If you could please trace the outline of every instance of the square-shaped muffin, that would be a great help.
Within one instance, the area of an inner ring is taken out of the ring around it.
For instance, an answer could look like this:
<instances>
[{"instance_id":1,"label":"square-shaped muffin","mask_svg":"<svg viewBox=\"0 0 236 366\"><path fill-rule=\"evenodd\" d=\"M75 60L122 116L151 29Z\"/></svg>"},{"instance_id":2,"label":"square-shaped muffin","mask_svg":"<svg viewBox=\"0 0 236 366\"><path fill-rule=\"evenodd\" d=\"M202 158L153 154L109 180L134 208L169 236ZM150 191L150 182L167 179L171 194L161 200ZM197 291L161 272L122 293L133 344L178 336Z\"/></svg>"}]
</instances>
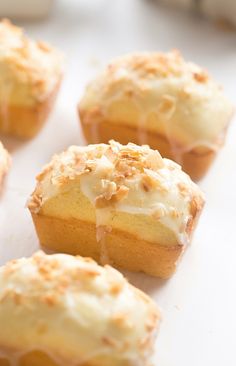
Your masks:
<instances>
[{"instance_id":1,"label":"square-shaped muffin","mask_svg":"<svg viewBox=\"0 0 236 366\"><path fill-rule=\"evenodd\" d=\"M90 143L106 143L112 138L123 144L130 142L138 144L148 144L151 148L158 149L162 156L172 159L182 166L183 170L189 174L193 180L198 180L204 176L224 142L227 128L233 113L233 106L224 94L221 87L214 81L204 69L190 62L185 61L177 50L168 53L146 52L127 55L114 60L106 67L102 73L89 84L79 104L79 115L85 138Z\"/></svg>"},{"instance_id":2,"label":"square-shaped muffin","mask_svg":"<svg viewBox=\"0 0 236 366\"><path fill-rule=\"evenodd\" d=\"M168 278L175 270L177 261L190 241L204 202L203 196L197 185L182 171L180 166L172 161L162 158L158 151L153 150L146 146L138 146L134 144L122 145L112 140L109 144L90 145L85 147L73 146L61 154L55 156L37 177L37 186L28 203L41 245L51 250L91 257L102 264L107 263L133 271L141 271L157 277Z\"/></svg>"},{"instance_id":3,"label":"square-shaped muffin","mask_svg":"<svg viewBox=\"0 0 236 366\"><path fill-rule=\"evenodd\" d=\"M0 366L59 366L63 365L72 366L149 366L160 318L159 312L153 300L141 291L128 283L121 273L109 266L102 267L89 258L76 257L63 254L46 255L41 251L28 258L22 258L9 262L0 269Z\"/></svg>"},{"instance_id":4,"label":"square-shaped muffin","mask_svg":"<svg viewBox=\"0 0 236 366\"><path fill-rule=\"evenodd\" d=\"M61 82L63 70L63 58L60 52L43 42L37 42L26 37L22 29L13 25L7 20L0 21L0 128L0 133L11 135L25 139L35 136L41 128L46 120L51 110Z\"/></svg>"}]
</instances>

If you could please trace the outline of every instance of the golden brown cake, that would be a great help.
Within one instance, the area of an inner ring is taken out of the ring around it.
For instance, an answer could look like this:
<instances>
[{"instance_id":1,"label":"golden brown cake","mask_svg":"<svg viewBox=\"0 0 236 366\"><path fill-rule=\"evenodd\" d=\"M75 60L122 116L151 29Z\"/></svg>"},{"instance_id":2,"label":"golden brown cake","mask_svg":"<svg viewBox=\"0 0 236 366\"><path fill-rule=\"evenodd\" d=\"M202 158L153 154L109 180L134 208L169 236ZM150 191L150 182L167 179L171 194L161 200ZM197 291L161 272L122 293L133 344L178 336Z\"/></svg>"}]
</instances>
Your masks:
<instances>
[{"instance_id":1,"label":"golden brown cake","mask_svg":"<svg viewBox=\"0 0 236 366\"><path fill-rule=\"evenodd\" d=\"M201 191L181 169L179 165L167 159L163 159L157 151L152 150L147 146L139 146L132 144L124 146L112 141L108 144L91 145L84 147L73 146L61 154L54 157L37 178L37 186L28 203L41 245L51 250L91 257L102 264L107 263L133 271L141 271L151 275L167 278L175 271L176 263L190 240L204 202Z\"/></svg>"},{"instance_id":2,"label":"golden brown cake","mask_svg":"<svg viewBox=\"0 0 236 366\"><path fill-rule=\"evenodd\" d=\"M3 180L9 168L10 164L10 157L7 151L3 146L1 142L0 143L0 193L1 191Z\"/></svg>"},{"instance_id":3,"label":"golden brown cake","mask_svg":"<svg viewBox=\"0 0 236 366\"><path fill-rule=\"evenodd\" d=\"M141 291L129 284L121 274L110 266L101 267L89 258L75 257L64 254L47 255L42 252L38 252L32 257L12 261L0 268L0 366L56 366L147 366L152 353L157 328L159 321L159 313L153 301Z\"/></svg>"},{"instance_id":4,"label":"golden brown cake","mask_svg":"<svg viewBox=\"0 0 236 366\"><path fill-rule=\"evenodd\" d=\"M25 36L22 29L13 25L7 20L0 21L0 132L25 139L33 137L39 131L46 120L54 102L62 77L62 57L59 52L43 42L37 42L30 39Z\"/></svg>"},{"instance_id":5,"label":"golden brown cake","mask_svg":"<svg viewBox=\"0 0 236 366\"><path fill-rule=\"evenodd\" d=\"M202 13L208 17L214 19L216 23L223 27L223 29L230 30L235 30L236 24L236 4L235 0L228 0L224 1L220 0L160 0L169 5L177 5L189 10L190 9L195 11L198 15Z\"/></svg>"},{"instance_id":6,"label":"golden brown cake","mask_svg":"<svg viewBox=\"0 0 236 366\"><path fill-rule=\"evenodd\" d=\"M144 53L128 55L115 60L94 80L88 86L79 105L79 115L86 140L90 143L105 143L112 138L124 144L131 142L139 144L147 144L154 149L158 149L163 156L174 160L182 166L184 170L195 180L200 179L206 172L220 147L223 145L228 124L233 112L232 106L223 93L221 87L216 84L205 71L196 65L185 61L177 50L166 54L160 53Z\"/></svg>"}]
</instances>

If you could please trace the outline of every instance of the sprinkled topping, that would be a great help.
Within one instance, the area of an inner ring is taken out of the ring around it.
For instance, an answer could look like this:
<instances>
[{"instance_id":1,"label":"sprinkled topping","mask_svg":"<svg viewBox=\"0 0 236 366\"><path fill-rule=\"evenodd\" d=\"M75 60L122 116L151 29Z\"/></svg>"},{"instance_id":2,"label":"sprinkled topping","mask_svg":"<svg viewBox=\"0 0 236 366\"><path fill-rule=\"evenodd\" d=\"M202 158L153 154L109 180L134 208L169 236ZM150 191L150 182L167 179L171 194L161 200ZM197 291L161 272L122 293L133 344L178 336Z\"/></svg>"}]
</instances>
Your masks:
<instances>
[{"instance_id":1,"label":"sprinkled topping","mask_svg":"<svg viewBox=\"0 0 236 366\"><path fill-rule=\"evenodd\" d=\"M198 146L204 146L211 150L217 151L223 142L218 140L225 130L233 114L233 106L224 94L220 85L201 67L191 62L187 62L177 50L168 53L146 52L125 55L112 61L94 80L89 83L79 104L79 113L83 128L87 127L91 131L97 131L97 138L99 138L99 129L95 127L101 123L114 125L125 128L129 127L137 129L135 136L141 131L157 134L166 139L172 148L172 152L175 160L181 162L182 155ZM140 135L140 142L145 142L145 136ZM93 141L95 134L90 136L90 140Z\"/></svg>"},{"instance_id":2,"label":"sprinkled topping","mask_svg":"<svg viewBox=\"0 0 236 366\"><path fill-rule=\"evenodd\" d=\"M62 73L62 55L56 50L44 42L40 41L34 41L25 36L22 29L13 25L10 21L5 19L0 22L0 61L6 63L7 68L4 76L10 80L22 83L30 87L32 96L41 100L42 99L47 96L59 81Z\"/></svg>"},{"instance_id":3,"label":"sprinkled topping","mask_svg":"<svg viewBox=\"0 0 236 366\"><path fill-rule=\"evenodd\" d=\"M189 232L187 225L189 218L193 219L202 208L204 200L201 191L181 169L179 165L167 159L163 159L157 150L153 150L146 146L138 146L134 144L123 145L111 140L108 144L91 145L83 147L73 146L61 154L54 156L52 160L37 177L37 186L29 201L28 206L32 212L37 213L47 200L61 192L71 183L78 185L85 196L89 198L95 209L102 211L96 216L101 218L97 226L97 237L102 238L104 231L108 232L112 231L112 221L101 220L105 212L122 211L134 214L150 215L175 232L180 244L189 240ZM193 211L191 207L193 199L198 202L197 210ZM181 236L187 235L186 239L178 237L181 227Z\"/></svg>"},{"instance_id":4,"label":"sprinkled topping","mask_svg":"<svg viewBox=\"0 0 236 366\"><path fill-rule=\"evenodd\" d=\"M140 79L147 78L155 78L178 77L182 76L184 74L189 74L198 82L207 82L208 78L208 73L195 65L191 63L186 63L181 54L178 50L173 50L172 52L166 53L145 53L133 54L125 56L108 65L108 72L111 76L111 79L117 72L121 72L122 68L128 70L136 72L139 75ZM124 77L125 77L125 72L123 73Z\"/></svg>"},{"instance_id":5,"label":"sprinkled topping","mask_svg":"<svg viewBox=\"0 0 236 366\"><path fill-rule=\"evenodd\" d=\"M77 178L82 175L90 175L97 171L101 178L96 187L101 193L96 197L95 202L96 207L101 208L111 204L119 202L125 199L128 195L129 189L126 182L140 175L143 181L143 190L146 191L156 187L166 192L166 188L161 186L161 183L157 181L151 172L155 172L165 167L164 160L157 150L152 150L147 146L140 146L130 143L124 146L114 141L110 141L109 145L102 144L98 145L91 145L87 147L82 147L72 146L62 154L54 156L51 163L45 167L43 171L36 177L39 183L43 181L48 174L51 174L51 183L56 186L63 186L69 181ZM43 198L43 194L36 190L29 203L29 207L33 210L42 204ZM181 169L174 162L175 169Z\"/></svg>"},{"instance_id":6,"label":"sprinkled topping","mask_svg":"<svg viewBox=\"0 0 236 366\"><path fill-rule=\"evenodd\" d=\"M88 360L95 355L114 355L115 359L135 361L142 360L142 365L146 365L154 340L154 336L159 320L159 315L155 305L150 298L130 285L120 273L109 266L101 267L91 260L62 254L49 255L39 252L32 257L12 261L0 268L0 343L11 349L22 349L22 351L35 347L47 351L54 356L53 352L58 349L57 345L63 344L63 348L56 356L60 356L66 359L80 360L81 354L84 359ZM143 339L148 340L144 345L140 348ZM20 328L22 337L17 337ZM10 324L9 318L8 314L12 314Z\"/></svg>"}]
</instances>

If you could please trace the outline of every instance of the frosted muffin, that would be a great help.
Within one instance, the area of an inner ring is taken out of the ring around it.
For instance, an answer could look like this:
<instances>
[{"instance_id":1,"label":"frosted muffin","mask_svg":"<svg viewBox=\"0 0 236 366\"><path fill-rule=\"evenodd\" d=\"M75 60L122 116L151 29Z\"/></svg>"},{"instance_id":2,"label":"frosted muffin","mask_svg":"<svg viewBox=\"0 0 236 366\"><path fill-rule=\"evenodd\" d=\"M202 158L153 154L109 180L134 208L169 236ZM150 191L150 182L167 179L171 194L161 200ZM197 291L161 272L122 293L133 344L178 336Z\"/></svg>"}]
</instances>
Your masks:
<instances>
[{"instance_id":1,"label":"frosted muffin","mask_svg":"<svg viewBox=\"0 0 236 366\"><path fill-rule=\"evenodd\" d=\"M159 319L159 313L153 301L144 293L130 285L120 273L109 266L102 267L98 265L91 259L60 254L50 256L39 252L32 257L12 261L0 268L0 366L9 366L13 364L17 366L112 366L148 366L152 351Z\"/></svg>"},{"instance_id":2,"label":"frosted muffin","mask_svg":"<svg viewBox=\"0 0 236 366\"><path fill-rule=\"evenodd\" d=\"M102 264L107 263L133 271L141 271L151 275L166 278L170 277L175 270L177 261L190 241L204 202L203 196L200 190L182 170L179 165L167 159L163 159L158 152L151 149L147 146L138 146L133 144L123 145L112 141L108 144L91 145L84 147L73 146L61 154L55 156L37 177L37 185L28 203L41 245L51 250L91 257Z\"/></svg>"},{"instance_id":3,"label":"frosted muffin","mask_svg":"<svg viewBox=\"0 0 236 366\"><path fill-rule=\"evenodd\" d=\"M203 177L211 164L217 152L224 143L225 135L233 110L232 105L224 95L220 86L200 67L183 59L179 52L174 51L166 54L160 53L144 53L128 55L115 60L93 81L89 84L79 104L79 115L86 140L90 143L97 143L106 142L112 138L124 144L131 142L138 144L147 144L154 149L158 149L163 156L175 160L195 181Z\"/></svg>"},{"instance_id":4,"label":"frosted muffin","mask_svg":"<svg viewBox=\"0 0 236 366\"><path fill-rule=\"evenodd\" d=\"M32 40L25 36L22 29L13 25L7 20L0 21L0 132L25 139L35 136L41 128L46 120L52 108L62 77L62 57L59 52L44 42L37 42Z\"/></svg>"}]
</instances>

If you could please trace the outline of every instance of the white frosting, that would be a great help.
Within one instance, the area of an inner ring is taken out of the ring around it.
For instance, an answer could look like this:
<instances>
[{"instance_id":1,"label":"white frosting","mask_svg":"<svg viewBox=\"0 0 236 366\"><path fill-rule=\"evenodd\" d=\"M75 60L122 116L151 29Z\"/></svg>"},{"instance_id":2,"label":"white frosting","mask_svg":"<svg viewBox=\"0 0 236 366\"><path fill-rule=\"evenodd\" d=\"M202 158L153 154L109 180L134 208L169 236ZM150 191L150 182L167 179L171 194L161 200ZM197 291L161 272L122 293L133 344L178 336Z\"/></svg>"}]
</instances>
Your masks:
<instances>
[{"instance_id":1,"label":"white frosting","mask_svg":"<svg viewBox=\"0 0 236 366\"><path fill-rule=\"evenodd\" d=\"M110 362L114 359L114 365L121 366L127 363L144 366L149 359L157 326L159 315L152 300L138 290L131 286L119 272L108 266L104 267L99 266L92 260L62 254L48 255L39 252L31 258L12 261L0 269L0 356L6 356L16 365L19 358L22 354L35 350L41 350L61 365L76 366L97 356L111 357Z\"/></svg>"},{"instance_id":2,"label":"white frosting","mask_svg":"<svg viewBox=\"0 0 236 366\"><path fill-rule=\"evenodd\" d=\"M111 141L109 145L103 144L82 147L72 146L66 152L54 157L52 161L38 177L38 184L28 206L35 212L39 212L44 203L49 199L66 190L69 183L74 181L78 184L83 193L90 201L96 210L97 227L107 226L112 228L114 215L118 212L126 212L132 214L152 216L174 232L179 244L185 244L189 242L191 234L188 229L189 222L195 217L191 209L192 205L197 204L197 211L201 210L204 200L201 191L181 169L179 165L167 159L163 159L157 151L152 150L147 146L139 146L132 144L124 145Z\"/></svg>"},{"instance_id":3,"label":"white frosting","mask_svg":"<svg viewBox=\"0 0 236 366\"><path fill-rule=\"evenodd\" d=\"M13 98L13 103L17 103L18 98L33 98L42 101L50 94L61 79L63 61L62 56L59 52L43 42L37 42L30 39L25 36L22 29L13 25L7 20L0 21L0 95L1 101L7 98L9 102ZM29 89L19 89L19 86ZM18 95L16 95L15 89L18 89Z\"/></svg>"},{"instance_id":4,"label":"white frosting","mask_svg":"<svg viewBox=\"0 0 236 366\"><path fill-rule=\"evenodd\" d=\"M189 184L190 179L187 175L181 176L179 175L180 166L173 171L168 169L168 163L173 167L173 162L166 160L166 165L157 172L146 168L145 173L149 175L155 180L159 181L163 187L168 193L163 194L163 191L155 190L147 192L142 189L142 176L136 176L126 181L126 186L129 190L128 195L120 202L116 204L115 211L125 212L133 214L151 215L156 212L160 212L159 221L173 231L181 244L187 244L189 240L186 230L181 230L182 227L186 228L189 219L191 215L189 209L190 197L181 197L178 187L178 184L183 182ZM95 205L96 197L103 193L102 187L98 190L93 190L97 183L101 179L100 171L110 163L104 159L97 159L97 169L91 174L83 175L80 180L81 188L84 194L89 198L91 203ZM96 208L97 226L109 225L114 214L114 208L111 207L103 209ZM112 174L108 179L104 180L104 185L108 181L112 181ZM177 217L171 215L173 211L179 212Z\"/></svg>"},{"instance_id":5,"label":"white frosting","mask_svg":"<svg viewBox=\"0 0 236 366\"><path fill-rule=\"evenodd\" d=\"M127 55L111 62L101 75L89 84L79 106L83 123L92 125L96 125L103 121L111 123L133 127L139 129L140 139L139 144L147 143L145 132L157 133L167 138L173 149L174 156L189 151L194 147L203 146L211 150L218 150L224 140L224 135L234 108L224 95L220 86L211 79L205 71L193 63L186 62L177 51L165 54L157 53L143 53ZM181 163L180 159L176 160Z\"/></svg>"}]
</instances>

